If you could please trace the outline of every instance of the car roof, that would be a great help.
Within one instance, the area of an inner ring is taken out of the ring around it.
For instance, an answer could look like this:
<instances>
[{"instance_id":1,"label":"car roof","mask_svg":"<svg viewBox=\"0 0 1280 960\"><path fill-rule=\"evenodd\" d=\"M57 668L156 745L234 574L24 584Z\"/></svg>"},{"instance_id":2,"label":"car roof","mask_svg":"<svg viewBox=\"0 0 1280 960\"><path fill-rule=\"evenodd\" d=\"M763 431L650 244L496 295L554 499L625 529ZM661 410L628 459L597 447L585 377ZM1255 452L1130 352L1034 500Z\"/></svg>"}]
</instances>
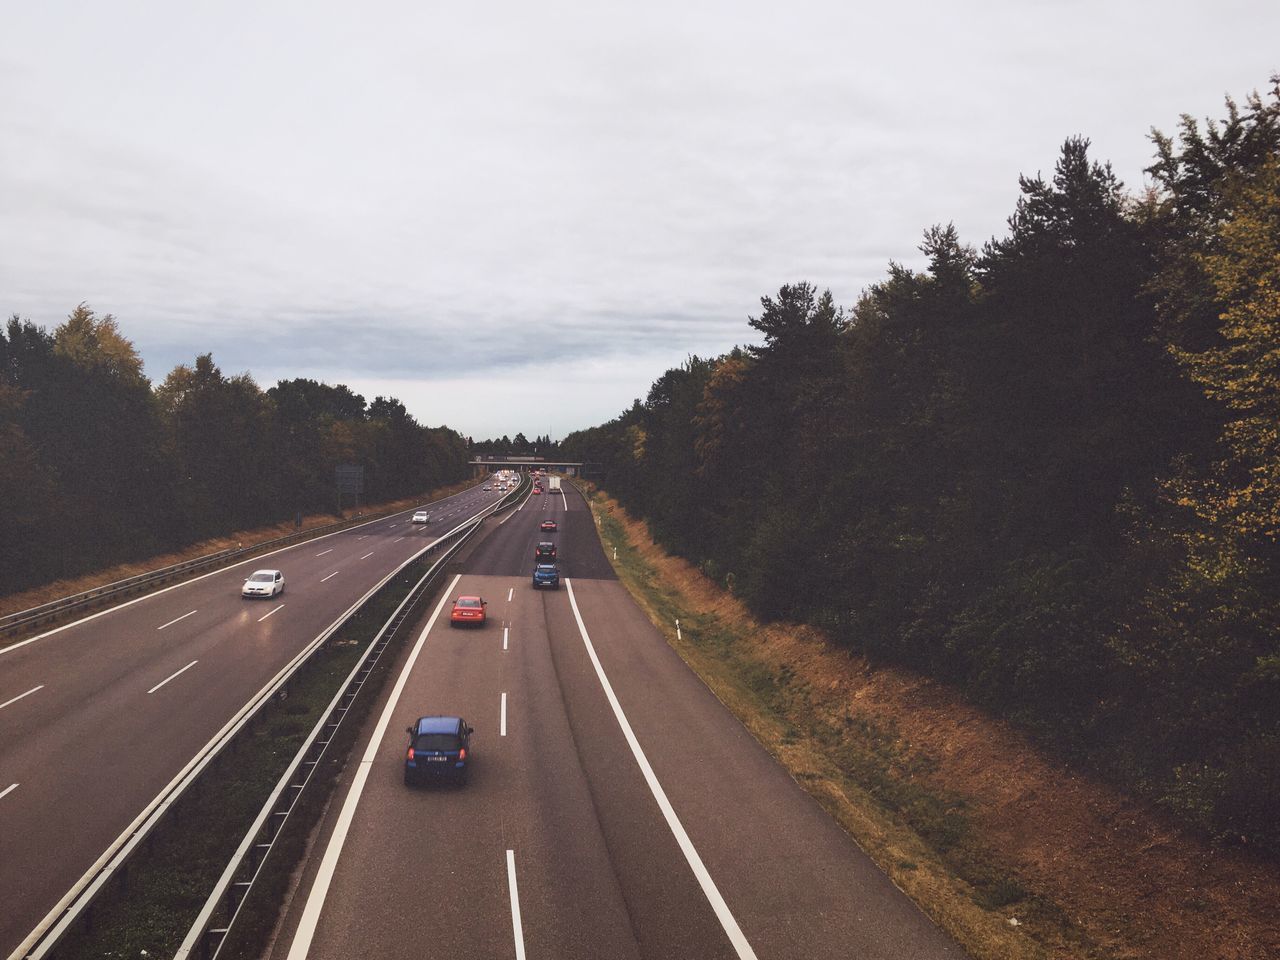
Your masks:
<instances>
[{"instance_id":1,"label":"car roof","mask_svg":"<svg viewBox=\"0 0 1280 960\"><path fill-rule=\"evenodd\" d=\"M258 569L260 570L255 570L251 576L259 574L265 574L273 576L282 572L277 569Z\"/></svg>"},{"instance_id":2,"label":"car roof","mask_svg":"<svg viewBox=\"0 0 1280 960\"><path fill-rule=\"evenodd\" d=\"M478 601L482 599L479 595L459 595L457 598L458 601L467 600L476 600Z\"/></svg>"},{"instance_id":3,"label":"car roof","mask_svg":"<svg viewBox=\"0 0 1280 960\"><path fill-rule=\"evenodd\" d=\"M415 726L416 734L447 733L456 733L463 721L460 717L452 716L426 716L418 719Z\"/></svg>"},{"instance_id":4,"label":"car roof","mask_svg":"<svg viewBox=\"0 0 1280 960\"><path fill-rule=\"evenodd\" d=\"M552 547L555 545L553 541L540 541L538 544L539 547L548 547L548 546Z\"/></svg>"}]
</instances>

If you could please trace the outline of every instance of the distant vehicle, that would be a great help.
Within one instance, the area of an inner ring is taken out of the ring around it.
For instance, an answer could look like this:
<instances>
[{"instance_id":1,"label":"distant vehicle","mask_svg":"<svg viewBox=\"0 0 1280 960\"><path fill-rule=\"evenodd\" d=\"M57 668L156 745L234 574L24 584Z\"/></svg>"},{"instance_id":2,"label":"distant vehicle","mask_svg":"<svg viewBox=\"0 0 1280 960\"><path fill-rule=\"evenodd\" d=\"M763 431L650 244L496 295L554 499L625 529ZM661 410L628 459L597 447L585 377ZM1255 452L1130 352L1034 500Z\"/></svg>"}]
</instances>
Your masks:
<instances>
[{"instance_id":1,"label":"distant vehicle","mask_svg":"<svg viewBox=\"0 0 1280 960\"><path fill-rule=\"evenodd\" d=\"M561 478L557 476L548 477L548 487L552 492L561 491Z\"/></svg>"},{"instance_id":2,"label":"distant vehicle","mask_svg":"<svg viewBox=\"0 0 1280 960\"><path fill-rule=\"evenodd\" d=\"M560 583L560 576L558 566L554 563L537 562L532 577L532 585L534 589L545 586L559 589Z\"/></svg>"},{"instance_id":3,"label":"distant vehicle","mask_svg":"<svg viewBox=\"0 0 1280 960\"><path fill-rule=\"evenodd\" d=\"M533 494L542 494L543 490L541 486L535 485L533 488Z\"/></svg>"},{"instance_id":4,"label":"distant vehicle","mask_svg":"<svg viewBox=\"0 0 1280 960\"><path fill-rule=\"evenodd\" d=\"M414 513L411 518L411 523L430 523L430 514L426 511L421 510Z\"/></svg>"},{"instance_id":5,"label":"distant vehicle","mask_svg":"<svg viewBox=\"0 0 1280 960\"><path fill-rule=\"evenodd\" d=\"M535 552L535 560L541 562L555 560L557 555L555 542L542 541L537 544Z\"/></svg>"},{"instance_id":6,"label":"distant vehicle","mask_svg":"<svg viewBox=\"0 0 1280 960\"><path fill-rule=\"evenodd\" d=\"M457 598L453 605L450 617L451 626L466 624L483 625L486 621L486 601L477 596L468 596L462 595Z\"/></svg>"},{"instance_id":7,"label":"distant vehicle","mask_svg":"<svg viewBox=\"0 0 1280 960\"><path fill-rule=\"evenodd\" d=\"M540 526L541 531L557 531L558 527L557 522L553 519L543 520Z\"/></svg>"},{"instance_id":8,"label":"distant vehicle","mask_svg":"<svg viewBox=\"0 0 1280 960\"><path fill-rule=\"evenodd\" d=\"M491 491L492 488L490 484L486 484L482 487L483 491Z\"/></svg>"},{"instance_id":9,"label":"distant vehicle","mask_svg":"<svg viewBox=\"0 0 1280 960\"><path fill-rule=\"evenodd\" d=\"M242 589L242 597L249 598L262 597L271 598L283 593L285 588L285 582L282 572L278 570L265 569L256 571L245 580Z\"/></svg>"},{"instance_id":10,"label":"distant vehicle","mask_svg":"<svg viewBox=\"0 0 1280 960\"><path fill-rule=\"evenodd\" d=\"M453 716L424 716L405 729L410 737L404 765L404 782L408 786L431 779L451 777L461 783L467 781L469 758L469 738L474 731L462 718Z\"/></svg>"}]
</instances>

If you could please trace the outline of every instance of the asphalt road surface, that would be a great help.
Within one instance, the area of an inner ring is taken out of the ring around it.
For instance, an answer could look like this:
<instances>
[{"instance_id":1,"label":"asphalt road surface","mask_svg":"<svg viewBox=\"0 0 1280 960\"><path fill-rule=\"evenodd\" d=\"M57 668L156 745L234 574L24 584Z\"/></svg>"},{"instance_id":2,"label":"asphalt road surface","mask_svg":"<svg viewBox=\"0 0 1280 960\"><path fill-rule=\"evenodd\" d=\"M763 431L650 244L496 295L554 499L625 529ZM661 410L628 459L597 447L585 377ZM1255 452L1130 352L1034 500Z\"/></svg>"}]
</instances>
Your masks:
<instances>
[{"instance_id":1,"label":"asphalt road surface","mask_svg":"<svg viewBox=\"0 0 1280 960\"><path fill-rule=\"evenodd\" d=\"M401 671L367 724L285 914L271 960L314 958L647 958L904 958L960 958L964 954L883 875L828 816L751 737L677 656L613 576L580 494L536 496L487 533L401 659ZM407 724L424 714L460 714L475 730L469 784L408 788L402 779ZM559 592L531 588L534 546L539 539L557 540L566 584ZM490 621L480 629L449 628L449 600L463 593L485 596ZM557 534L543 534L537 527L548 516L560 522Z\"/></svg>"},{"instance_id":2,"label":"asphalt road surface","mask_svg":"<svg viewBox=\"0 0 1280 960\"><path fill-rule=\"evenodd\" d=\"M384 576L436 538L503 495L476 487L431 505L431 524L410 525L410 511L291 547L149 595L29 640L0 646L0 957L8 957L92 864L223 725L286 664ZM280 568L286 576L286 591L274 600L242 600L239 586L252 569Z\"/></svg>"}]
</instances>

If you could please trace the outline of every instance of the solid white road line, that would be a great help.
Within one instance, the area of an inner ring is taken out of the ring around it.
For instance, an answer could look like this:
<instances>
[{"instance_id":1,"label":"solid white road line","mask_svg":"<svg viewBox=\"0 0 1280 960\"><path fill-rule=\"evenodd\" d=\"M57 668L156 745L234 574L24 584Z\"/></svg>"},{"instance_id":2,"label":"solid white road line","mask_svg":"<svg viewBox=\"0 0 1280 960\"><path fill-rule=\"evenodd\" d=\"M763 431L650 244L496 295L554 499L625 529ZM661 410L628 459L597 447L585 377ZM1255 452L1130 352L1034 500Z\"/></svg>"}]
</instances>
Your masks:
<instances>
[{"instance_id":1,"label":"solid white road line","mask_svg":"<svg viewBox=\"0 0 1280 960\"><path fill-rule=\"evenodd\" d=\"M198 663L198 660L194 660L164 680L147 691L148 695L153 693Z\"/></svg>"},{"instance_id":2,"label":"solid white road line","mask_svg":"<svg viewBox=\"0 0 1280 960\"><path fill-rule=\"evenodd\" d=\"M507 601L509 602L512 600L514 587L510 588L509 587L509 591Z\"/></svg>"},{"instance_id":3,"label":"solid white road line","mask_svg":"<svg viewBox=\"0 0 1280 960\"><path fill-rule=\"evenodd\" d=\"M503 631L503 649L504 651L508 649L508 640L509 628L504 626Z\"/></svg>"},{"instance_id":4,"label":"solid white road line","mask_svg":"<svg viewBox=\"0 0 1280 960\"><path fill-rule=\"evenodd\" d=\"M303 960L308 954L332 879L374 759L392 718L399 705L399 699L428 635L461 577L458 573L451 582L421 633L393 689L354 776L310 891L296 932L286 960Z\"/></svg>"},{"instance_id":5,"label":"solid white road line","mask_svg":"<svg viewBox=\"0 0 1280 960\"><path fill-rule=\"evenodd\" d=\"M587 652L615 716L648 785L697 880L727 935L740 960L756 960L756 954L738 925L681 823L645 755L627 719L597 656L578 608L571 580L565 579L570 604Z\"/></svg>"},{"instance_id":6,"label":"solid white road line","mask_svg":"<svg viewBox=\"0 0 1280 960\"><path fill-rule=\"evenodd\" d=\"M507 695L504 691L501 695L500 728L500 736L506 737Z\"/></svg>"},{"instance_id":7,"label":"solid white road line","mask_svg":"<svg viewBox=\"0 0 1280 960\"><path fill-rule=\"evenodd\" d=\"M325 555L329 553L333 552L334 548L330 548L316 555L317 558Z\"/></svg>"},{"instance_id":8,"label":"solid white road line","mask_svg":"<svg viewBox=\"0 0 1280 960\"><path fill-rule=\"evenodd\" d=\"M357 559L363 560L373 555L373 551L370 552L364 555Z\"/></svg>"},{"instance_id":9,"label":"solid white road line","mask_svg":"<svg viewBox=\"0 0 1280 960\"><path fill-rule=\"evenodd\" d=\"M321 579L321 583L325 582L335 576L336 576L339 571L334 571L334 572L325 577Z\"/></svg>"},{"instance_id":10,"label":"solid white road line","mask_svg":"<svg viewBox=\"0 0 1280 960\"><path fill-rule=\"evenodd\" d=\"M8 787L1 791L0 792L0 798L3 798L14 790L19 786L19 783L13 783Z\"/></svg>"},{"instance_id":11,"label":"solid white road line","mask_svg":"<svg viewBox=\"0 0 1280 960\"><path fill-rule=\"evenodd\" d=\"M514 851L509 849L506 852L507 871L510 895L513 930L516 960L525 960L525 950L515 868Z\"/></svg>"},{"instance_id":12,"label":"solid white road line","mask_svg":"<svg viewBox=\"0 0 1280 960\"><path fill-rule=\"evenodd\" d=\"M0 709L7 707L38 691L45 686L41 684L19 695L12 698L4 703L0 703Z\"/></svg>"},{"instance_id":13,"label":"solid white road line","mask_svg":"<svg viewBox=\"0 0 1280 960\"><path fill-rule=\"evenodd\" d=\"M157 630L162 630L170 626L195 614L199 610L193 610L158 627Z\"/></svg>"},{"instance_id":14,"label":"solid white road line","mask_svg":"<svg viewBox=\"0 0 1280 960\"><path fill-rule=\"evenodd\" d=\"M406 538L402 536L392 541L393 543L397 543L400 542Z\"/></svg>"},{"instance_id":15,"label":"solid white road line","mask_svg":"<svg viewBox=\"0 0 1280 960\"><path fill-rule=\"evenodd\" d=\"M262 617L256 622L262 622L271 616L276 612L281 609L282 609L285 604L282 603Z\"/></svg>"}]
</instances>

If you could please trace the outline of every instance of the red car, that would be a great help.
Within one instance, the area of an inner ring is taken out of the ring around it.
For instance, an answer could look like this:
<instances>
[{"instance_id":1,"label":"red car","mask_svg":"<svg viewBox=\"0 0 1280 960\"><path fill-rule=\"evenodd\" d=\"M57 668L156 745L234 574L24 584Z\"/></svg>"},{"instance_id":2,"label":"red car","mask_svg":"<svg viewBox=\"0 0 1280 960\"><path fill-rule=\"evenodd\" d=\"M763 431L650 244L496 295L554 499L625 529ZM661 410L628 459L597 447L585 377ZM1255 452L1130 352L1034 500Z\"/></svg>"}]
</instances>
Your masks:
<instances>
[{"instance_id":1,"label":"red car","mask_svg":"<svg viewBox=\"0 0 1280 960\"><path fill-rule=\"evenodd\" d=\"M554 519L543 520L540 526L541 531L557 531L558 527L557 523Z\"/></svg>"},{"instance_id":2,"label":"red car","mask_svg":"<svg viewBox=\"0 0 1280 960\"><path fill-rule=\"evenodd\" d=\"M456 626L460 624L468 624L483 625L486 620L486 602L481 597L461 595L454 602L450 617L450 626Z\"/></svg>"},{"instance_id":3,"label":"red car","mask_svg":"<svg viewBox=\"0 0 1280 960\"><path fill-rule=\"evenodd\" d=\"M534 486L533 491L534 494L539 494L543 493L543 489L539 486Z\"/></svg>"}]
</instances>

